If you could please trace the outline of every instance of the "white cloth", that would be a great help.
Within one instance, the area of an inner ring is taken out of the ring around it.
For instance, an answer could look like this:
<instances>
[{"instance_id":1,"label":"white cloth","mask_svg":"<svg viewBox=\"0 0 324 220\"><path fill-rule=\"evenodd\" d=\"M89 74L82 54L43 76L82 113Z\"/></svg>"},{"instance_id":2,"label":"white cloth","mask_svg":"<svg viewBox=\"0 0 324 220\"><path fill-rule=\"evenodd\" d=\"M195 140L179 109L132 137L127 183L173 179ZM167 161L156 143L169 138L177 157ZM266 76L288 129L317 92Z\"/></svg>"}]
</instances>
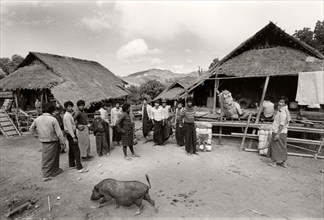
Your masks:
<instances>
[{"instance_id":1,"label":"white cloth","mask_svg":"<svg viewBox=\"0 0 324 220\"><path fill-rule=\"evenodd\" d=\"M148 104L146 105L146 109L149 119L152 119L152 106ZM142 105L142 120L144 116L144 105Z\"/></svg>"},{"instance_id":2,"label":"white cloth","mask_svg":"<svg viewBox=\"0 0 324 220\"><path fill-rule=\"evenodd\" d=\"M153 107L152 110L152 118L157 121L162 121L164 118L165 120L164 113L162 106L157 107L159 108Z\"/></svg>"},{"instance_id":3,"label":"white cloth","mask_svg":"<svg viewBox=\"0 0 324 220\"><path fill-rule=\"evenodd\" d=\"M118 109L115 107L111 109L111 122L112 126L115 126L117 121L118 121L118 120L122 113L122 109L120 108Z\"/></svg>"},{"instance_id":4,"label":"white cloth","mask_svg":"<svg viewBox=\"0 0 324 220\"><path fill-rule=\"evenodd\" d=\"M305 72L299 73L298 80L298 85L296 97L296 101L297 101L299 105L306 105L319 106L319 104L324 104L324 71L318 71L314 72Z\"/></svg>"},{"instance_id":5,"label":"white cloth","mask_svg":"<svg viewBox=\"0 0 324 220\"><path fill-rule=\"evenodd\" d=\"M73 139L75 136L76 127L72 114L69 112L67 110L63 117L63 121L64 129L65 132L70 134Z\"/></svg>"},{"instance_id":6,"label":"white cloth","mask_svg":"<svg viewBox=\"0 0 324 220\"><path fill-rule=\"evenodd\" d=\"M108 123L109 123L108 113L104 108L100 108L99 110L100 114L100 117L105 121Z\"/></svg>"}]
</instances>

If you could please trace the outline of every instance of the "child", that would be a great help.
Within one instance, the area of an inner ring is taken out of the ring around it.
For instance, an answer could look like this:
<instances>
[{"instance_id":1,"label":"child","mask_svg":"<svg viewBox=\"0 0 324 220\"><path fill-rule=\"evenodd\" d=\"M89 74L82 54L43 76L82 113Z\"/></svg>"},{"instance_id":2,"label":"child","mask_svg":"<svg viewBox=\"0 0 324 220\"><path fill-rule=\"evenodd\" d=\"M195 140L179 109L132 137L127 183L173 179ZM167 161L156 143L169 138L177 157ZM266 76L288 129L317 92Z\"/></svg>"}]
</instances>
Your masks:
<instances>
[{"instance_id":1,"label":"child","mask_svg":"<svg viewBox=\"0 0 324 220\"><path fill-rule=\"evenodd\" d=\"M96 111L94 116L93 127L93 132L96 138L96 147L98 156L104 156L102 155L109 156L110 154L108 144L106 138L106 129L110 129L107 127L107 123L100 117L100 112L98 111Z\"/></svg>"}]
</instances>

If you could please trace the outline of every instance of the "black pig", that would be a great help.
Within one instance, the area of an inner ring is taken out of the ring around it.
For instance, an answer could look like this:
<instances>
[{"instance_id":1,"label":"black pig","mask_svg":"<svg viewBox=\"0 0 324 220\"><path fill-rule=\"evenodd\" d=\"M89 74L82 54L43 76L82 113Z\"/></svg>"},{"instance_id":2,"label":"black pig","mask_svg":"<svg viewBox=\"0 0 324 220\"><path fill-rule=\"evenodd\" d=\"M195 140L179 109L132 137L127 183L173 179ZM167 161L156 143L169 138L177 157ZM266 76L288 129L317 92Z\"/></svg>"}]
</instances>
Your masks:
<instances>
[{"instance_id":1,"label":"black pig","mask_svg":"<svg viewBox=\"0 0 324 220\"><path fill-rule=\"evenodd\" d=\"M120 181L113 179L106 179L97 184L94 188L90 199L91 201L96 200L103 198L100 203L99 208L105 203L109 201L113 198L116 200L116 206L118 209L120 205L126 206L130 206L134 204L139 208L134 215L140 215L144 207L142 204L143 199L147 201L154 207L157 213L159 209L155 208L155 202L151 199L149 194L149 190L151 186L147 173L145 176L149 186L145 184L138 181Z\"/></svg>"}]
</instances>

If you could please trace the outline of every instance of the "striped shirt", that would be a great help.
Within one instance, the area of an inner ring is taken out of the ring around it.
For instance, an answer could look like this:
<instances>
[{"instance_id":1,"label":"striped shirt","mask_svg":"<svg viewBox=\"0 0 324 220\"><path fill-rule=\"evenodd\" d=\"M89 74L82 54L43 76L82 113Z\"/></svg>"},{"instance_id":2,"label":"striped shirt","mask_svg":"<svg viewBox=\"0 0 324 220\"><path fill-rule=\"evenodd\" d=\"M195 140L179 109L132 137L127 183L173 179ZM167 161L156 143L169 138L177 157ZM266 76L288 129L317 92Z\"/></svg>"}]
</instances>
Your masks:
<instances>
[{"instance_id":1,"label":"striped shirt","mask_svg":"<svg viewBox=\"0 0 324 220\"><path fill-rule=\"evenodd\" d=\"M181 122L183 118L184 123L194 123L194 118L196 111L194 107L189 108L187 107L184 108L183 107L180 114L181 118L180 120Z\"/></svg>"}]
</instances>

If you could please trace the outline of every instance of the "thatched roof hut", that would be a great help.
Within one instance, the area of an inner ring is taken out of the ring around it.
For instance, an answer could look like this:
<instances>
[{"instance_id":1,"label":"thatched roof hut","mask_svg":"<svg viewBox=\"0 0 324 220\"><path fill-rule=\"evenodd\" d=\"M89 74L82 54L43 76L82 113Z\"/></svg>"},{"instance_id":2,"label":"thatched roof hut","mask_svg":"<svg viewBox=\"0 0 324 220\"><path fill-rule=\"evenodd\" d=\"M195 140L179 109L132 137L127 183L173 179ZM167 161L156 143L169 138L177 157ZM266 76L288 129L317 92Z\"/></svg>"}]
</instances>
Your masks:
<instances>
[{"instance_id":1,"label":"thatched roof hut","mask_svg":"<svg viewBox=\"0 0 324 220\"><path fill-rule=\"evenodd\" d=\"M269 86L274 91L278 88L272 85L281 81L288 84L285 91L277 91L277 93L283 92L288 93L293 97L297 87L296 83L298 78L298 73L303 72L319 71L324 70L324 55L310 46L296 38L286 33L272 22L271 22L237 47L226 56L218 62L211 64L208 72L190 85L187 88L180 96L183 97L190 93L199 93L199 97L194 97L198 103L206 103L207 98L214 94L215 82L215 75L219 80L220 89L226 87L226 89L237 89L238 93L251 87L255 87L254 92L264 84L264 79L251 81L253 78L260 77L273 76ZM277 78L277 76L294 76L296 79L289 78L285 77ZM226 83L222 78L226 79L233 78L230 83ZM231 83L233 88L227 88Z\"/></svg>"},{"instance_id":2,"label":"thatched roof hut","mask_svg":"<svg viewBox=\"0 0 324 220\"><path fill-rule=\"evenodd\" d=\"M165 99L168 101L170 101L177 100L183 91L185 90L186 86L182 83L177 81L172 84L159 94L154 100Z\"/></svg>"},{"instance_id":3,"label":"thatched roof hut","mask_svg":"<svg viewBox=\"0 0 324 220\"><path fill-rule=\"evenodd\" d=\"M84 100L88 103L98 102L102 100L122 97L129 94L123 86L124 84L120 78L116 76L109 70L97 62L62 56L44 53L30 52L25 59L19 66L17 70L8 76L0 80L0 88L13 91L22 89L37 90L49 89L55 99L62 104L66 101L70 100L75 103L80 99Z\"/></svg>"}]
</instances>

